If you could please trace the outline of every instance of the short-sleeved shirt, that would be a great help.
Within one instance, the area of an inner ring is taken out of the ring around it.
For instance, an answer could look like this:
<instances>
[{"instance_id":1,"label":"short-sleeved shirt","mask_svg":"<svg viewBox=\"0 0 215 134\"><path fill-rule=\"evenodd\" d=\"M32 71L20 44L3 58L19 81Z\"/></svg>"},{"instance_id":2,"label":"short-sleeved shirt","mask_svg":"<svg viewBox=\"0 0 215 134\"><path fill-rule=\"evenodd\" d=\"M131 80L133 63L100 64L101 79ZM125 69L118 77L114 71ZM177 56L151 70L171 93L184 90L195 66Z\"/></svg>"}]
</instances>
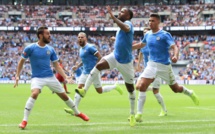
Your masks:
<instances>
[{"instance_id":1,"label":"short-sleeved shirt","mask_svg":"<svg viewBox=\"0 0 215 134\"><path fill-rule=\"evenodd\" d=\"M134 32L132 23L129 21L125 21L124 23L128 25L130 27L130 31L128 32L122 31L124 30L119 29L116 34L116 38L114 46L114 55L116 59L119 63L127 63L131 62L133 57L132 56L132 48L133 36Z\"/></svg>"},{"instance_id":2,"label":"short-sleeved shirt","mask_svg":"<svg viewBox=\"0 0 215 134\"><path fill-rule=\"evenodd\" d=\"M96 47L94 46L96 45L89 44L87 43L84 47L80 48L79 53L80 56L83 64L83 69L82 73L85 74L89 74L90 72L96 64L98 60L98 59L95 55L98 51Z\"/></svg>"},{"instance_id":3,"label":"short-sleeved shirt","mask_svg":"<svg viewBox=\"0 0 215 134\"><path fill-rule=\"evenodd\" d=\"M48 45L46 45L43 47L39 46L38 43L34 43L29 45L23 50L22 57L25 59L29 58L32 70L32 78L36 77L40 78L51 77L53 76L53 72L50 65L51 61L53 62L57 62L58 60L58 58L54 49L54 48Z\"/></svg>"},{"instance_id":4,"label":"short-sleeved shirt","mask_svg":"<svg viewBox=\"0 0 215 134\"><path fill-rule=\"evenodd\" d=\"M152 33L152 31L147 32L145 35L143 41L142 39L142 43L147 44L149 51L149 60L159 63L167 65L171 63L169 51L169 47L170 49L171 45L175 45L175 43L170 33L163 30L159 30L158 32L154 33Z\"/></svg>"}]
</instances>

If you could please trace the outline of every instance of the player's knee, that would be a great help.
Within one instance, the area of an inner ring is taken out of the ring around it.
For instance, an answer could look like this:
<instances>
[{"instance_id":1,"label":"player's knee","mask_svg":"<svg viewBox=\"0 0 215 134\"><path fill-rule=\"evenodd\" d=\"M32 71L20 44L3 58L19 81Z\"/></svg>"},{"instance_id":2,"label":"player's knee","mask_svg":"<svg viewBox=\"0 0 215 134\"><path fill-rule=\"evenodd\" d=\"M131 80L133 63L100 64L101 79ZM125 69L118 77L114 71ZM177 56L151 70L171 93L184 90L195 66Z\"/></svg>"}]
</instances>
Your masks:
<instances>
[{"instance_id":1,"label":"player's knee","mask_svg":"<svg viewBox=\"0 0 215 134\"><path fill-rule=\"evenodd\" d=\"M69 97L66 95L62 97L62 100L67 101L69 100Z\"/></svg>"},{"instance_id":2,"label":"player's knee","mask_svg":"<svg viewBox=\"0 0 215 134\"><path fill-rule=\"evenodd\" d=\"M153 93L155 94L159 93L159 88L153 88Z\"/></svg>"},{"instance_id":3,"label":"player's knee","mask_svg":"<svg viewBox=\"0 0 215 134\"><path fill-rule=\"evenodd\" d=\"M173 89L171 90L175 93L177 93L179 92L175 89Z\"/></svg>"},{"instance_id":4,"label":"player's knee","mask_svg":"<svg viewBox=\"0 0 215 134\"><path fill-rule=\"evenodd\" d=\"M32 92L31 97L35 99L37 99L37 98L39 94L35 92Z\"/></svg>"},{"instance_id":5,"label":"player's knee","mask_svg":"<svg viewBox=\"0 0 215 134\"><path fill-rule=\"evenodd\" d=\"M69 98L66 94L65 92L61 93L57 93L58 96L64 101L68 101L69 99Z\"/></svg>"},{"instance_id":6,"label":"player's knee","mask_svg":"<svg viewBox=\"0 0 215 134\"><path fill-rule=\"evenodd\" d=\"M139 90L140 89L140 85L138 83L136 86L136 90Z\"/></svg>"},{"instance_id":7,"label":"player's knee","mask_svg":"<svg viewBox=\"0 0 215 134\"><path fill-rule=\"evenodd\" d=\"M99 70L102 70L103 66L102 64L97 63L95 67Z\"/></svg>"},{"instance_id":8,"label":"player's knee","mask_svg":"<svg viewBox=\"0 0 215 134\"><path fill-rule=\"evenodd\" d=\"M179 86L176 84L172 85L170 85L171 88L174 93L180 93L181 91L180 86Z\"/></svg>"},{"instance_id":9,"label":"player's knee","mask_svg":"<svg viewBox=\"0 0 215 134\"><path fill-rule=\"evenodd\" d=\"M102 88L96 88L96 90L98 94L102 94L103 93Z\"/></svg>"},{"instance_id":10,"label":"player's knee","mask_svg":"<svg viewBox=\"0 0 215 134\"><path fill-rule=\"evenodd\" d=\"M132 93L134 90L134 85L132 84L125 83L125 87L126 86L128 92Z\"/></svg>"},{"instance_id":11,"label":"player's knee","mask_svg":"<svg viewBox=\"0 0 215 134\"><path fill-rule=\"evenodd\" d=\"M179 88L175 87L174 87L172 88L171 88L174 93L179 93L180 92Z\"/></svg>"},{"instance_id":12,"label":"player's knee","mask_svg":"<svg viewBox=\"0 0 215 134\"><path fill-rule=\"evenodd\" d=\"M98 94L102 94L102 91L98 90L97 91Z\"/></svg>"},{"instance_id":13,"label":"player's knee","mask_svg":"<svg viewBox=\"0 0 215 134\"><path fill-rule=\"evenodd\" d=\"M147 86L145 84L141 83L139 86L139 90L145 92L147 90Z\"/></svg>"},{"instance_id":14,"label":"player's knee","mask_svg":"<svg viewBox=\"0 0 215 134\"><path fill-rule=\"evenodd\" d=\"M78 85L78 89L81 89L85 86L82 85Z\"/></svg>"}]
</instances>

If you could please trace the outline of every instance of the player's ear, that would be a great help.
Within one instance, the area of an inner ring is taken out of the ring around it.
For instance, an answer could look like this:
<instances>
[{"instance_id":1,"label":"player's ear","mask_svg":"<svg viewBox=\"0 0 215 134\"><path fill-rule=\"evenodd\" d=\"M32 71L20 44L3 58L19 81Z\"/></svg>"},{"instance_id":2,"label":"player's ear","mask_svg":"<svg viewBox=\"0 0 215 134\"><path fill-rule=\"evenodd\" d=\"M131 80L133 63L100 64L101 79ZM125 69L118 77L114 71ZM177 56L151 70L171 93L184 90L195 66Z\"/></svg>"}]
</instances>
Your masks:
<instances>
[{"instance_id":1,"label":"player's ear","mask_svg":"<svg viewBox=\"0 0 215 134\"><path fill-rule=\"evenodd\" d=\"M43 34L39 34L39 39L42 39L43 38Z\"/></svg>"}]
</instances>

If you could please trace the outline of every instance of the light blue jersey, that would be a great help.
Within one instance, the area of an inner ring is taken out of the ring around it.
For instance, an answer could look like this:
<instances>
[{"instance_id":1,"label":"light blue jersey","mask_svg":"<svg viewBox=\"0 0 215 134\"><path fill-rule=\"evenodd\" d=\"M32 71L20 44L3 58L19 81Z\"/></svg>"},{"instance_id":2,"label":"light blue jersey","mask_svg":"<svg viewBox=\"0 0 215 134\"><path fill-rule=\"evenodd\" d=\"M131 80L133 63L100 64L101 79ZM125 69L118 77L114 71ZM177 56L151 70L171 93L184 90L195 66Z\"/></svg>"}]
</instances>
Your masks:
<instances>
[{"instance_id":1,"label":"light blue jersey","mask_svg":"<svg viewBox=\"0 0 215 134\"><path fill-rule=\"evenodd\" d=\"M51 70L50 61L54 62L58 61L58 58L54 49L54 48L48 45L47 45L43 47L39 46L38 43L34 43L30 45L29 45L25 48L23 54L22 52L22 57L25 59L29 58L32 70L32 78L36 77L40 78L51 77L53 76L53 71Z\"/></svg>"},{"instance_id":2,"label":"light blue jersey","mask_svg":"<svg viewBox=\"0 0 215 134\"><path fill-rule=\"evenodd\" d=\"M84 47L80 48L79 54L81 58L83 65L83 72L81 73L86 74L90 74L90 72L96 64L98 59L95 55L98 51L96 47L95 46L90 44L86 44Z\"/></svg>"},{"instance_id":3,"label":"light blue jersey","mask_svg":"<svg viewBox=\"0 0 215 134\"><path fill-rule=\"evenodd\" d=\"M170 33L163 30L161 30L155 33L152 33L152 31L147 32L145 35L143 41L142 39L142 43L147 44L147 45L149 49L149 60L152 61L163 64L167 65L171 63L170 59L169 50L170 46L175 44L175 43Z\"/></svg>"},{"instance_id":4,"label":"light blue jersey","mask_svg":"<svg viewBox=\"0 0 215 134\"><path fill-rule=\"evenodd\" d=\"M149 59L149 50L147 44L146 46L140 49L140 51L143 55L144 59L144 67L148 66L147 65L147 63Z\"/></svg>"},{"instance_id":5,"label":"light blue jersey","mask_svg":"<svg viewBox=\"0 0 215 134\"><path fill-rule=\"evenodd\" d=\"M116 59L119 63L128 63L132 61L132 48L133 36L134 32L132 23L130 21L126 21L123 23L127 24L130 28L130 31L128 32L124 32L123 30L119 29L116 34L116 38L114 48L114 55Z\"/></svg>"}]
</instances>

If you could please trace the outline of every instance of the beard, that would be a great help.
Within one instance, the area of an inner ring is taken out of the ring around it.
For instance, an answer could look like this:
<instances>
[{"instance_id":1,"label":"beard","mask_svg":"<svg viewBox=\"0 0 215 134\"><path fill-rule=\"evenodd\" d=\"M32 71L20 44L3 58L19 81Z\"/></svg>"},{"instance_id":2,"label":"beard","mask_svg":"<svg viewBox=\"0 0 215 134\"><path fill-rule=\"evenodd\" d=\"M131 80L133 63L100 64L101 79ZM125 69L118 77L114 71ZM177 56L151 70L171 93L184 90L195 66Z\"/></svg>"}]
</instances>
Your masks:
<instances>
[{"instance_id":1,"label":"beard","mask_svg":"<svg viewBox=\"0 0 215 134\"><path fill-rule=\"evenodd\" d=\"M80 41L79 44L79 45L83 47L85 44L85 42L84 41Z\"/></svg>"},{"instance_id":2,"label":"beard","mask_svg":"<svg viewBox=\"0 0 215 134\"><path fill-rule=\"evenodd\" d=\"M125 21L122 17L118 16L118 19L123 22L125 22Z\"/></svg>"},{"instance_id":3,"label":"beard","mask_svg":"<svg viewBox=\"0 0 215 134\"><path fill-rule=\"evenodd\" d=\"M50 43L50 41L48 39L44 38L43 37L43 42L46 44Z\"/></svg>"}]
</instances>

